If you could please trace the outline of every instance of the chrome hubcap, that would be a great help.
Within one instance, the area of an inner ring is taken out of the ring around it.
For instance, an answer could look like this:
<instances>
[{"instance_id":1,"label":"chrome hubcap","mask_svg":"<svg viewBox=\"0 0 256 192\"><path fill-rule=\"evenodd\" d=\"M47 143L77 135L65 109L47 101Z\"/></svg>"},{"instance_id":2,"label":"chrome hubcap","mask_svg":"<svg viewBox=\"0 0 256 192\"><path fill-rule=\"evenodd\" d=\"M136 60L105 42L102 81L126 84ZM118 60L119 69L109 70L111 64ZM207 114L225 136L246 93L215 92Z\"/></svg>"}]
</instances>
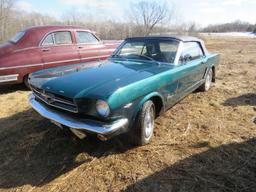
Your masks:
<instances>
[{"instance_id":1,"label":"chrome hubcap","mask_svg":"<svg viewBox=\"0 0 256 192\"><path fill-rule=\"evenodd\" d=\"M210 70L207 75L205 84L206 88L206 90L209 90L211 86L212 78L212 71Z\"/></svg>"},{"instance_id":2,"label":"chrome hubcap","mask_svg":"<svg viewBox=\"0 0 256 192\"><path fill-rule=\"evenodd\" d=\"M150 138L153 132L154 124L154 110L152 106L148 108L145 115L144 122L145 130L145 134L146 138Z\"/></svg>"}]
</instances>

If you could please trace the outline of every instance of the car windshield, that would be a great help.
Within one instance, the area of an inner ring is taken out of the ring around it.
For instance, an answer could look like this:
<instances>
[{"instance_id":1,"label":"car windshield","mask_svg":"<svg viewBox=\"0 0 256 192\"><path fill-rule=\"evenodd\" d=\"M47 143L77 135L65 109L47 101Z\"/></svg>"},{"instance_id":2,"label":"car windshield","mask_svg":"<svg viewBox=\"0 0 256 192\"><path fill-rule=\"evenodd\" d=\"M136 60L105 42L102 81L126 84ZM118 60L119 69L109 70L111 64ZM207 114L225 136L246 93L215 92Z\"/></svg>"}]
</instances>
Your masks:
<instances>
[{"instance_id":1,"label":"car windshield","mask_svg":"<svg viewBox=\"0 0 256 192\"><path fill-rule=\"evenodd\" d=\"M168 40L150 39L146 39L142 40L129 40L124 43L115 53L112 57L113 58L135 59L142 60L148 60L152 61L170 63L174 63L176 55L178 48L179 42L175 40Z\"/></svg>"},{"instance_id":2,"label":"car windshield","mask_svg":"<svg viewBox=\"0 0 256 192\"><path fill-rule=\"evenodd\" d=\"M17 43L25 34L25 31L22 31L17 33L16 34L13 38L12 37L9 41L13 43Z\"/></svg>"}]
</instances>

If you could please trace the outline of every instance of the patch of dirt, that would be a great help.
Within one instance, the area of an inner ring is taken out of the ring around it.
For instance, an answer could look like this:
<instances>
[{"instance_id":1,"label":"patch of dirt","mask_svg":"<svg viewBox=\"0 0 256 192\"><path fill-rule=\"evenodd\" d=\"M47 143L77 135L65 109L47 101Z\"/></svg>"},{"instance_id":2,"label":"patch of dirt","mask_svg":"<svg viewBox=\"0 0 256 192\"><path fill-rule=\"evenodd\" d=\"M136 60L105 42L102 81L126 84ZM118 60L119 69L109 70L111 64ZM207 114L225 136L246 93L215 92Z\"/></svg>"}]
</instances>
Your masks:
<instances>
[{"instance_id":1,"label":"patch of dirt","mask_svg":"<svg viewBox=\"0 0 256 192\"><path fill-rule=\"evenodd\" d=\"M191 94L163 115L157 119L153 142L149 145L135 148L126 143L126 138L119 137L107 142L101 142L92 137L82 141L66 136L63 132L33 111L27 103L28 91L18 86L0 88L0 191L135 191L256 191L256 68L255 64L256 56L256 39L221 38L206 38L206 46L212 52L221 53L221 60L217 73L216 85L207 93L196 92Z\"/></svg>"}]
</instances>

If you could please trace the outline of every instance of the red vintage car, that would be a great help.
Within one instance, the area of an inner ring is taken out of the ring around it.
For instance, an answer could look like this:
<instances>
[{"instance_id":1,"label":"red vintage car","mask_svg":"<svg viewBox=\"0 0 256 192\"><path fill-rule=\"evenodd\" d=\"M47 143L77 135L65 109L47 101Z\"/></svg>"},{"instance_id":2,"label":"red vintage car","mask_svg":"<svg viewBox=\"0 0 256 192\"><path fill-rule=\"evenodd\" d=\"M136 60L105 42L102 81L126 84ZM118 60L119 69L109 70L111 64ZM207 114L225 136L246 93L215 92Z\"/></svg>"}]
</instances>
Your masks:
<instances>
[{"instance_id":1,"label":"red vintage car","mask_svg":"<svg viewBox=\"0 0 256 192\"><path fill-rule=\"evenodd\" d=\"M27 84L28 75L33 72L44 69L66 65L91 62L95 61L104 60L110 56L115 49L120 43L120 41L102 41L91 31L81 27L69 26L40 26L38 27L33 27L17 33L13 38L6 43L0 45L0 84L14 84L23 83Z\"/></svg>"}]
</instances>

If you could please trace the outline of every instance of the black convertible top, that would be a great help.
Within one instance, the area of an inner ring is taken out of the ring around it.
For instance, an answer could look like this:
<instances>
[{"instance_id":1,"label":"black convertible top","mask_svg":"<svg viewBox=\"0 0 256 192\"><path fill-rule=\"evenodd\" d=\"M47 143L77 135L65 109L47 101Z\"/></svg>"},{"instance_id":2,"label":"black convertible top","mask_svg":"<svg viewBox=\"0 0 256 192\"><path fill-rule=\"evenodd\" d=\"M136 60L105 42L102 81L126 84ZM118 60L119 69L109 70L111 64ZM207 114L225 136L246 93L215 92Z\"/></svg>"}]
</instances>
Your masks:
<instances>
[{"instance_id":1,"label":"black convertible top","mask_svg":"<svg viewBox=\"0 0 256 192\"><path fill-rule=\"evenodd\" d=\"M190 36L174 35L156 35L154 36L138 37L127 38L126 40L131 40L146 39L174 39L179 41L188 42L194 41L198 42L202 42L203 41L198 38Z\"/></svg>"},{"instance_id":2,"label":"black convertible top","mask_svg":"<svg viewBox=\"0 0 256 192\"><path fill-rule=\"evenodd\" d=\"M200 43L201 46L205 54L205 55L209 54L205 46L204 41L198 38L190 36L174 35L153 35L155 36L138 37L127 38L125 41L129 41L144 40L146 39L151 40L175 40L181 42L196 42Z\"/></svg>"}]
</instances>

